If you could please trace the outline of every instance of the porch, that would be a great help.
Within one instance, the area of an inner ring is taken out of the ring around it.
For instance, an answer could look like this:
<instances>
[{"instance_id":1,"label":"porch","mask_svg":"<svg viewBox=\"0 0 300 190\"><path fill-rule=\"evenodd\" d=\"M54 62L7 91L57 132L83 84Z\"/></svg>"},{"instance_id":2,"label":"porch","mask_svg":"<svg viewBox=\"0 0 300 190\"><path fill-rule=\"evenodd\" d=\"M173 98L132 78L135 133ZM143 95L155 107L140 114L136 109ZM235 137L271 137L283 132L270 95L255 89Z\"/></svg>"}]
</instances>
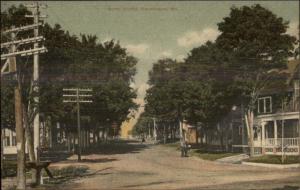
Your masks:
<instances>
[{"instance_id":1,"label":"porch","mask_svg":"<svg viewBox=\"0 0 300 190\"><path fill-rule=\"evenodd\" d=\"M299 155L300 151L300 141L299 112L287 112L283 113L280 113L264 115L261 115L256 118L256 126L254 130L254 147L261 147L261 154L268 154L281 155L282 153L286 155Z\"/></svg>"}]
</instances>

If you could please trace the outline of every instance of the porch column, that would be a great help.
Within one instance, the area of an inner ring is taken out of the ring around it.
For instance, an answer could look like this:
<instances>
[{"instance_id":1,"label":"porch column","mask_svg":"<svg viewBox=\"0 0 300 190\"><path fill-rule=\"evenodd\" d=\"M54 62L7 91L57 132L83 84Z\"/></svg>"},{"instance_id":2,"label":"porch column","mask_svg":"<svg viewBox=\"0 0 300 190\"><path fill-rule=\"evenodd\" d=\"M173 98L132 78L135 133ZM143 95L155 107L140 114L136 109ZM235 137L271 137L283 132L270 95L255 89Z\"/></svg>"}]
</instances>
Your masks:
<instances>
[{"instance_id":1,"label":"porch column","mask_svg":"<svg viewBox=\"0 0 300 190\"><path fill-rule=\"evenodd\" d=\"M274 122L274 145L275 145L273 149L273 152L276 153L277 141L277 123L275 119Z\"/></svg>"},{"instance_id":2,"label":"porch column","mask_svg":"<svg viewBox=\"0 0 300 190\"><path fill-rule=\"evenodd\" d=\"M11 147L12 145L13 147L13 131L11 130L9 130L9 139L10 143L9 141Z\"/></svg>"},{"instance_id":3,"label":"porch column","mask_svg":"<svg viewBox=\"0 0 300 190\"><path fill-rule=\"evenodd\" d=\"M277 136L278 138L277 133L277 123L275 119L274 122L274 135L275 145L277 145Z\"/></svg>"},{"instance_id":4,"label":"porch column","mask_svg":"<svg viewBox=\"0 0 300 190\"><path fill-rule=\"evenodd\" d=\"M262 122L261 125L261 142L262 150L262 154L265 154L265 128L266 122Z\"/></svg>"}]
</instances>

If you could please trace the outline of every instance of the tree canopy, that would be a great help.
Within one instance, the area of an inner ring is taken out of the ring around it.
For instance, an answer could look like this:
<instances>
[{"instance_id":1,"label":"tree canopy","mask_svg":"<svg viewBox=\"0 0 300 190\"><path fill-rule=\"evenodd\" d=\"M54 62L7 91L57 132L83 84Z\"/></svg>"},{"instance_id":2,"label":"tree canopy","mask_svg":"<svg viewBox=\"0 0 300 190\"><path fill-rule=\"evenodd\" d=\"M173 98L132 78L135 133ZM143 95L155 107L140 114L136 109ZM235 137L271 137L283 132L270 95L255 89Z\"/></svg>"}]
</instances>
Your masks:
<instances>
[{"instance_id":1,"label":"tree canopy","mask_svg":"<svg viewBox=\"0 0 300 190\"><path fill-rule=\"evenodd\" d=\"M53 121L68 122L74 119L75 107L72 105L62 104L62 89L68 87L93 88L93 104L84 106L81 114L90 116L95 125L106 123L108 125L114 122L120 124L125 120L131 117L130 113L132 109L136 109L137 105L132 101L136 97L136 93L130 86L136 71L135 67L137 60L135 57L128 55L127 51L117 42L113 40L102 43L97 42L97 36L88 34L72 35L58 24L52 25L46 24L40 28L41 33L46 39L43 43L49 52L40 55L40 77L39 81L40 87L40 98L39 111L46 117L51 117ZM31 13L22 5L18 7L13 6L1 13L1 22L2 28L8 28L13 25L17 27L26 24L30 24L33 20L25 18L25 14ZM28 105L30 97L32 97L31 85L32 79L32 57L18 58L17 62L19 69L24 75L25 81L23 98ZM8 116L13 115L13 102L11 98L12 89L7 88L2 84L1 93L1 116L6 117L0 120L4 127L10 125L14 118ZM32 35L32 31L25 34L18 34L17 38L20 39ZM2 42L8 40L3 35Z\"/></svg>"}]
</instances>

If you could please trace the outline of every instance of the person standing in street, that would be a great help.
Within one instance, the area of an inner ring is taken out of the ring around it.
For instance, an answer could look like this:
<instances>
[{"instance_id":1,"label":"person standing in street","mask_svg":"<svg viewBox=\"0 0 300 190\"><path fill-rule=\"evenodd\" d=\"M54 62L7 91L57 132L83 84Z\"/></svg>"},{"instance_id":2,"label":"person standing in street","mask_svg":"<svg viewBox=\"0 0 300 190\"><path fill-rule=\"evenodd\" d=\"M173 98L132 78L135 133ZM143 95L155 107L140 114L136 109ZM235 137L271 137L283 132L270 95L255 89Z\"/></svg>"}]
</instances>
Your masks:
<instances>
[{"instance_id":1,"label":"person standing in street","mask_svg":"<svg viewBox=\"0 0 300 190\"><path fill-rule=\"evenodd\" d=\"M186 141L182 139L180 143L181 143L181 157L187 157L187 146Z\"/></svg>"}]
</instances>

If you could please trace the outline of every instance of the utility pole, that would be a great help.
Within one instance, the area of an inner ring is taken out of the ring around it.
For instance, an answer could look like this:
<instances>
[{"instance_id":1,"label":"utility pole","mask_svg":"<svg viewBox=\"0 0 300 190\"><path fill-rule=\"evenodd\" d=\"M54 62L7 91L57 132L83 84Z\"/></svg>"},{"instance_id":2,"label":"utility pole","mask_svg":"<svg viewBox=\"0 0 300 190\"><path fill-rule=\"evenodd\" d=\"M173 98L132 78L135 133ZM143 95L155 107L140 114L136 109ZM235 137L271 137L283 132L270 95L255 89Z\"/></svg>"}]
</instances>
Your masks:
<instances>
[{"instance_id":1,"label":"utility pole","mask_svg":"<svg viewBox=\"0 0 300 190\"><path fill-rule=\"evenodd\" d=\"M33 91L35 95L34 99L34 105L35 103L34 110L35 114L33 123L34 139L34 149L36 161L39 162L40 158L38 152L40 148L40 126L39 99L39 55L38 53L34 53L33 58L34 63L33 64ZM44 6L40 5L38 1L37 1L30 5L26 5L27 8L31 8L33 9L32 13L34 14L30 15L26 15L25 17L29 17L33 18L34 24L39 24L40 19L42 18L46 18L46 16L41 16L40 13L40 8L47 8ZM34 36L36 39L39 35L39 28L35 26L34 31ZM39 47L39 43L40 42L36 41L34 43L34 47L35 49Z\"/></svg>"},{"instance_id":2,"label":"utility pole","mask_svg":"<svg viewBox=\"0 0 300 190\"><path fill-rule=\"evenodd\" d=\"M17 73L16 59L16 56L13 56L9 58L9 72L14 73L16 73L15 76L17 81L17 85L14 87L15 105L15 118L16 130L17 152L17 189L25 189L26 187L25 163L25 141L24 137L23 118L22 107L21 88L20 79ZM16 45L14 44L12 45L11 46L11 53L14 53L16 50ZM16 40L16 34L12 31L11 36L12 40Z\"/></svg>"},{"instance_id":3,"label":"utility pole","mask_svg":"<svg viewBox=\"0 0 300 190\"><path fill-rule=\"evenodd\" d=\"M40 24L35 24L31 25L23 26L16 28L13 26L11 29L0 32L4 35L11 34L11 41L6 42L1 44L1 49L5 48L9 49L9 53L1 53L1 60L6 60L5 64L1 67L1 77L6 77L4 76L11 75L17 82L14 88L15 108L15 120L16 130L17 152L17 189L25 189L26 184L25 169L25 141L23 123L23 117L22 98L21 94L22 86L20 79L20 71L17 72L16 56L20 55L21 56L28 56L34 54L42 53L47 51L45 47L22 50L20 51L16 49L24 44L28 44L44 40L41 36L37 37L17 40L16 34L21 31L31 30L37 28Z\"/></svg>"},{"instance_id":4,"label":"utility pole","mask_svg":"<svg viewBox=\"0 0 300 190\"><path fill-rule=\"evenodd\" d=\"M76 103L77 109L77 119L78 137L78 162L82 161L81 160L81 134L80 117L80 103L90 103L94 102L92 100L82 99L83 98L92 97L92 95L90 94L84 94L82 93L92 92L92 89L86 89L72 88L70 89L63 89L64 92L72 92L74 93L72 94L63 94L63 97L76 98L76 100L72 99L64 99L63 102L66 103ZM75 91L76 94L74 94Z\"/></svg>"}]
</instances>

